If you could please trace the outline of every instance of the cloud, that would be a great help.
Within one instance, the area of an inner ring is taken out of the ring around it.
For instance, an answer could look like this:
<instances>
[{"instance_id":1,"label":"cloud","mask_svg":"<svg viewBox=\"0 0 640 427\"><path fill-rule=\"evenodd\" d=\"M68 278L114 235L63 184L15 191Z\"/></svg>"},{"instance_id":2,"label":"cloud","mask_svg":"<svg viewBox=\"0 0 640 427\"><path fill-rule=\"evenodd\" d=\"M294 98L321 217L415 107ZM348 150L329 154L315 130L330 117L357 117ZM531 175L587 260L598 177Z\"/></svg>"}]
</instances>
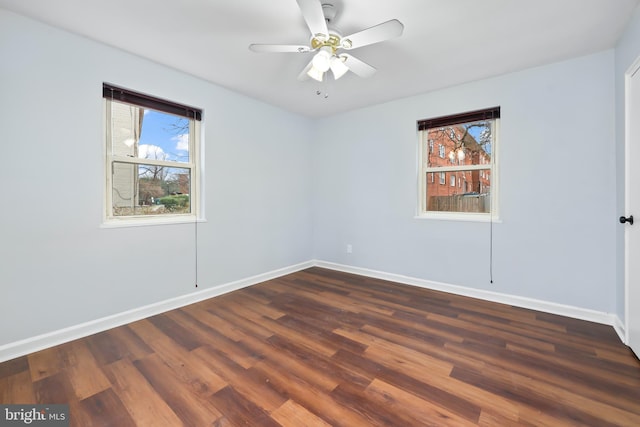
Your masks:
<instances>
[{"instance_id":1,"label":"cloud","mask_svg":"<svg viewBox=\"0 0 640 427\"><path fill-rule=\"evenodd\" d=\"M144 145L139 145L138 150L138 158L144 159L167 160L169 155L160 147L155 145L143 144Z\"/></svg>"},{"instance_id":2,"label":"cloud","mask_svg":"<svg viewBox=\"0 0 640 427\"><path fill-rule=\"evenodd\" d=\"M182 134L172 137L172 141L176 142L176 150L183 151L189 151L189 134Z\"/></svg>"}]
</instances>

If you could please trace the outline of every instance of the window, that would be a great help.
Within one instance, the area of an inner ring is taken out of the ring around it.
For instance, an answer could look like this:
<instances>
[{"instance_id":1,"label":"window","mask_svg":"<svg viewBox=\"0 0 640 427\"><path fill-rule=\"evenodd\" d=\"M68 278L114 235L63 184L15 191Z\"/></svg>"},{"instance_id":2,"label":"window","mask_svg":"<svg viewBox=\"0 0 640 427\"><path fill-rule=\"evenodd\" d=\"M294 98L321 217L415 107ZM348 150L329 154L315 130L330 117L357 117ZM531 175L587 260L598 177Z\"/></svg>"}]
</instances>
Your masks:
<instances>
[{"instance_id":1,"label":"window","mask_svg":"<svg viewBox=\"0 0 640 427\"><path fill-rule=\"evenodd\" d=\"M496 182L496 154L497 136L500 114L500 106L488 109L418 121L420 137L420 189L419 199L421 216L470 217L488 217L497 213ZM438 157L434 155L427 149L426 142L432 140L439 145ZM440 185L435 185L427 179L427 174L440 173ZM446 172L450 177L449 186L443 186Z\"/></svg>"},{"instance_id":2,"label":"window","mask_svg":"<svg viewBox=\"0 0 640 427\"><path fill-rule=\"evenodd\" d=\"M201 110L152 97L110 85L103 84L103 96L105 104L106 180L105 220L114 223L130 220L140 223L152 223L195 219L198 213L199 175L197 164L199 145Z\"/></svg>"}]
</instances>

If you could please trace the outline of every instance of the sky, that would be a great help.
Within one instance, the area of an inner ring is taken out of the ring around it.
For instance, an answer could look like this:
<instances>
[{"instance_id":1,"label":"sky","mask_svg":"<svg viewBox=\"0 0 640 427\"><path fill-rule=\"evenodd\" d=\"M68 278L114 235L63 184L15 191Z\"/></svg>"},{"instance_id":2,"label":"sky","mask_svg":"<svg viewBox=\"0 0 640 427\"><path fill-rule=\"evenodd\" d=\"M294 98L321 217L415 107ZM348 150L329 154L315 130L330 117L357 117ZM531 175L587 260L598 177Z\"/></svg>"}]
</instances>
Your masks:
<instances>
[{"instance_id":1,"label":"sky","mask_svg":"<svg viewBox=\"0 0 640 427\"><path fill-rule=\"evenodd\" d=\"M188 162L188 148L189 144L188 127L185 129L181 128L188 125L187 119L153 110L145 110L141 135L138 148L138 158L149 158L161 160L181 161Z\"/></svg>"}]
</instances>

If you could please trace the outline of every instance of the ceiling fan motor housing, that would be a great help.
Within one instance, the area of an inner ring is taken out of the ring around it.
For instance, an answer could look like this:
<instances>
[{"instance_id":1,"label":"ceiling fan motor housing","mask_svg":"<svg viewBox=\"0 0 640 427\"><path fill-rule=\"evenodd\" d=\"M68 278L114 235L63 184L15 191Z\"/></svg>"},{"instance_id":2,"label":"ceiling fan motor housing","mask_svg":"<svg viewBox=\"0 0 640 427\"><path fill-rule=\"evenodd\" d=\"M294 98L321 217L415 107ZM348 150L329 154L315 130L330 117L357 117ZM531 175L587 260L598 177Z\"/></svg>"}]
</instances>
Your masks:
<instances>
[{"instance_id":1,"label":"ceiling fan motor housing","mask_svg":"<svg viewBox=\"0 0 640 427\"><path fill-rule=\"evenodd\" d=\"M337 10L333 4L327 3L323 3L322 5L322 9L326 20L328 24L334 20L337 13Z\"/></svg>"},{"instance_id":2,"label":"ceiling fan motor housing","mask_svg":"<svg viewBox=\"0 0 640 427\"><path fill-rule=\"evenodd\" d=\"M313 50L315 50L326 46L330 47L334 55L339 48L351 48L351 41L348 39L342 39L342 35L339 29L334 25L332 25L332 21L334 20L337 13L337 9L333 4L327 3L323 3L322 8L328 28L329 33L328 35L320 34L312 35L311 41L310 43Z\"/></svg>"}]
</instances>

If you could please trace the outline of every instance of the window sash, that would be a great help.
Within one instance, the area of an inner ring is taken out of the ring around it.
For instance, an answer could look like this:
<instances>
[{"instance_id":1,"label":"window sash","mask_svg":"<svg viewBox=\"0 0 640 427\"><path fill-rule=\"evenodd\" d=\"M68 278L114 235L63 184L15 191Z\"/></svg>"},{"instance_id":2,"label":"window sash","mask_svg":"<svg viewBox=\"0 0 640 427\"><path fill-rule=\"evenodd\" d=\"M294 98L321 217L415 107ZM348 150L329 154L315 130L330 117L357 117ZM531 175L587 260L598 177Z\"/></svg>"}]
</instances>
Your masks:
<instances>
[{"instance_id":1,"label":"window sash","mask_svg":"<svg viewBox=\"0 0 640 427\"><path fill-rule=\"evenodd\" d=\"M484 170L492 170L492 164L484 164L482 165L454 165L450 166L430 167L424 167L423 170L425 172L444 172L461 171Z\"/></svg>"},{"instance_id":2,"label":"window sash","mask_svg":"<svg viewBox=\"0 0 640 427\"><path fill-rule=\"evenodd\" d=\"M173 168L188 169L193 169L193 163L189 162L189 163L182 162L168 161L152 159L133 157L114 156L110 156L110 161L113 162L135 164L140 164Z\"/></svg>"},{"instance_id":3,"label":"window sash","mask_svg":"<svg viewBox=\"0 0 640 427\"><path fill-rule=\"evenodd\" d=\"M486 111L492 111L493 117L479 116L471 116L474 112L442 117L446 118L452 118L450 122L443 121L439 123L427 120L418 121L419 146L418 153L420 157L419 163L418 196L418 206L417 218L427 218L483 221L488 218L497 219L499 214L498 197L498 153L500 118L500 107L492 107ZM492 147L491 160L489 164L469 165L427 166L426 157L428 155L429 129L469 123L482 120L487 121L492 120ZM490 211L486 213L462 212L433 211L427 209L428 198L426 189L435 185L434 181L427 178L431 175L442 172L452 172L475 171L487 171L491 176L490 199ZM433 122L434 126L424 126ZM485 110L477 110L481 113Z\"/></svg>"},{"instance_id":4,"label":"window sash","mask_svg":"<svg viewBox=\"0 0 640 427\"><path fill-rule=\"evenodd\" d=\"M111 124L112 120L112 99L104 97L104 103L106 122L105 136L106 160L107 167L105 195L105 221L112 222L120 222L130 220L143 221L144 224L151 223L160 223L167 222L166 218L175 217L190 217L199 218L201 214L199 195L200 169L196 167L199 157L199 142L200 122L198 118L181 115L189 120L189 162L168 161L153 159L113 155L113 138ZM190 213L168 213L157 215L136 215L118 216L114 215L113 205L114 167L115 163L124 163L136 165L147 165L183 169L188 169L190 174L189 190L190 198ZM152 107L145 107L141 105L131 104L140 107L155 109ZM123 101L113 98L113 102L121 102Z\"/></svg>"}]
</instances>

